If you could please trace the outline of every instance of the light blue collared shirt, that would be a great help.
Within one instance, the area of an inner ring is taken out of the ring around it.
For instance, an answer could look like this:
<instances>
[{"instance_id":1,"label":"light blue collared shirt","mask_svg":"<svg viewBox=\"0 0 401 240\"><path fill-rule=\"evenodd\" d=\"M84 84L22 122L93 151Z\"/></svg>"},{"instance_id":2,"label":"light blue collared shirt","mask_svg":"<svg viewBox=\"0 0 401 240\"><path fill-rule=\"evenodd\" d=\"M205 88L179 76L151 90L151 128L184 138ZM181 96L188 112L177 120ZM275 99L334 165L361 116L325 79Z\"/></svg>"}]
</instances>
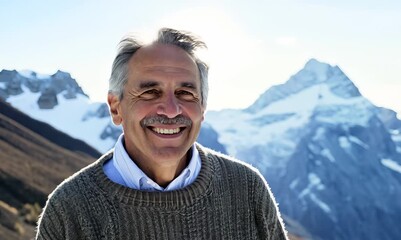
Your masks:
<instances>
[{"instance_id":1,"label":"light blue collared shirt","mask_svg":"<svg viewBox=\"0 0 401 240\"><path fill-rule=\"evenodd\" d=\"M183 188L191 184L197 177L200 171L201 165L201 161L198 150L196 149L195 144L192 147L192 157L187 167L183 169L179 176L174 179L166 188L163 188L146 175L135 163L129 156L123 145L124 136L122 133L115 144L113 158L104 164L103 168L105 173L112 181L124 186L138 190L151 191L171 191Z\"/></svg>"}]
</instances>

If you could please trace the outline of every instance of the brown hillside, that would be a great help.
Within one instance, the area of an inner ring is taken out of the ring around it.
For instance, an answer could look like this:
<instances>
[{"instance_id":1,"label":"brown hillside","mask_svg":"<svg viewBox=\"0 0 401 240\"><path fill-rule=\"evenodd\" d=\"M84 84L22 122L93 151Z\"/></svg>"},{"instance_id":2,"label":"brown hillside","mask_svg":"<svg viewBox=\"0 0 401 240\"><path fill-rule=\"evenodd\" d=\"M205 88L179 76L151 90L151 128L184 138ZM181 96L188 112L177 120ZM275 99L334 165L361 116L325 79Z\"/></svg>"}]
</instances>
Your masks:
<instances>
[{"instance_id":1,"label":"brown hillside","mask_svg":"<svg viewBox=\"0 0 401 240\"><path fill-rule=\"evenodd\" d=\"M0 193L1 199L13 206L20 207L21 201L28 202L38 202L43 204L48 194L54 189L57 184L77 170L93 161L94 159L85 154L68 151L50 142L21 125L12 120L0 115L0 156L1 162L0 167L1 191L5 188L9 190L10 194L18 198L13 199L11 195L9 199L4 199L4 195ZM10 183L13 189L7 188ZM18 186L18 190L13 187ZM28 191L30 196L26 196Z\"/></svg>"},{"instance_id":2,"label":"brown hillside","mask_svg":"<svg viewBox=\"0 0 401 240\"><path fill-rule=\"evenodd\" d=\"M96 160L87 154L80 152L73 152L51 142L29 129L29 124L24 126L0 113L0 225L0 239L28 239L33 237L33 231L37 216L45 202L49 193L63 180L78 170Z\"/></svg>"},{"instance_id":3,"label":"brown hillside","mask_svg":"<svg viewBox=\"0 0 401 240\"><path fill-rule=\"evenodd\" d=\"M72 151L77 152L77 151L87 153L87 154L96 158L100 157L101 153L86 143L80 140L73 138L65 133L58 130L48 124L34 119L14 108L9 104L0 99L0 113L6 117L13 120L18 123L28 128L33 132L38 134L51 142L64 148Z\"/></svg>"}]
</instances>

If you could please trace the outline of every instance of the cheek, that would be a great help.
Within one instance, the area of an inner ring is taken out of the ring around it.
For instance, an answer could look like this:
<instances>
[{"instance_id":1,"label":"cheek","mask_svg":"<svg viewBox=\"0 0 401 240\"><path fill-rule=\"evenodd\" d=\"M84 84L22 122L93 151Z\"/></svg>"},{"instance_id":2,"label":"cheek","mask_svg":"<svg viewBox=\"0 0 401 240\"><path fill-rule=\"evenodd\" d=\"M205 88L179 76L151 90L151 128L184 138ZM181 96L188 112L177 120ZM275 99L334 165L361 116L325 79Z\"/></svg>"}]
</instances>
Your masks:
<instances>
[{"instance_id":1,"label":"cheek","mask_svg":"<svg viewBox=\"0 0 401 240\"><path fill-rule=\"evenodd\" d=\"M193 104L193 105L189 107L186 109L189 117L194 121L203 121L204 119L204 109L201 105L197 104Z\"/></svg>"},{"instance_id":2,"label":"cheek","mask_svg":"<svg viewBox=\"0 0 401 240\"><path fill-rule=\"evenodd\" d=\"M126 105L124 111L125 109L125 114L130 118L134 117L139 116L146 113L150 108L149 104L145 104L147 103L142 101L139 101L129 104Z\"/></svg>"}]
</instances>

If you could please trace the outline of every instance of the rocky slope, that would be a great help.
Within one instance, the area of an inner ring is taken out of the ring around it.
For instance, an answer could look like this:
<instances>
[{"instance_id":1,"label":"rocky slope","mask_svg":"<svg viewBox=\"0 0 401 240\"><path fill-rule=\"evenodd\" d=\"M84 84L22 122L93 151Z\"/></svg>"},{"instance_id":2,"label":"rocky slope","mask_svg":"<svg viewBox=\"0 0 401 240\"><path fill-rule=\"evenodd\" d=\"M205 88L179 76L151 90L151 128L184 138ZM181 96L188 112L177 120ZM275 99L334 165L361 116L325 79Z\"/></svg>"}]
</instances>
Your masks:
<instances>
[{"instance_id":1,"label":"rocky slope","mask_svg":"<svg viewBox=\"0 0 401 240\"><path fill-rule=\"evenodd\" d=\"M90 148L84 149L80 148L86 144L76 140L45 124L41 123L22 114L5 102L0 101L0 148L0 239L31 239L34 233L33 231L39 213L46 200L49 193L64 179L81 168L96 160L91 156L96 150ZM60 136L60 145L46 139L46 136ZM66 149L62 145L66 142L70 142L70 146L73 150ZM40 130L43 136L34 131L38 131L37 126L41 126ZM6 116L11 114L14 118Z\"/></svg>"}]
</instances>

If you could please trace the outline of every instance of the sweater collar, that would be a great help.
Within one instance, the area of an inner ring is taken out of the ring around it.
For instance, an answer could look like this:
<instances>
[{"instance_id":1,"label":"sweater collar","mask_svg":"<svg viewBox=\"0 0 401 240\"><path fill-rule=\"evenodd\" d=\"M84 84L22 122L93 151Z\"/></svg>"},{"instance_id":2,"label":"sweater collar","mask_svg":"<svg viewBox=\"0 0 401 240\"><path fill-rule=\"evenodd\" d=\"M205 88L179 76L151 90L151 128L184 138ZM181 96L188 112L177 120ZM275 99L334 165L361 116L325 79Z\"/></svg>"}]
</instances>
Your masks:
<instances>
[{"instance_id":1,"label":"sweater collar","mask_svg":"<svg viewBox=\"0 0 401 240\"><path fill-rule=\"evenodd\" d=\"M199 199L207 195L209 192L214 173L214 165L211 156L206 149L197 143L195 145L199 153L201 160L201 169L198 176L194 182L185 188L173 191L163 192L153 192L141 191L125 187L110 180L103 171L103 164L113 157L113 150L103 156L93 164L91 177L93 178L95 184L101 191L104 194L111 198L114 198L124 204L135 206L152 207L156 207L170 209L176 209L185 206L189 206Z\"/></svg>"}]
</instances>

